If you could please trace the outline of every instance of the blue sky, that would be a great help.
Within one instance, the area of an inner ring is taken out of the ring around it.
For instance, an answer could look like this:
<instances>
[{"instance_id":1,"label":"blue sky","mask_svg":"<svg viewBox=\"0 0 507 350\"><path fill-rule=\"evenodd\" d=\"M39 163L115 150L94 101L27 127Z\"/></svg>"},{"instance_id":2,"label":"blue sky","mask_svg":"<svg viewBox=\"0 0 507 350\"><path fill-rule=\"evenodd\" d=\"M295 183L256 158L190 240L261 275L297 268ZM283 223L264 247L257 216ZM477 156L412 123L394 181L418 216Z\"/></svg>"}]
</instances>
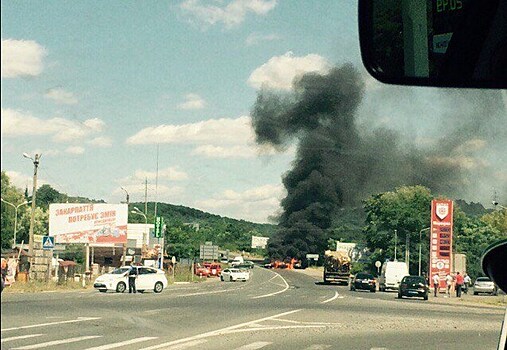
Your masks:
<instances>
[{"instance_id":1,"label":"blue sky","mask_svg":"<svg viewBox=\"0 0 507 350\"><path fill-rule=\"evenodd\" d=\"M325 71L333 65L351 62L361 70L355 1L221 0L213 1L183 0L150 2L149 6L136 1L13 1L1 3L2 69L2 167L19 187L31 186L32 164L21 156L22 152L42 153L39 179L65 193L116 202L124 199L123 186L130 194L131 201L143 201L144 179L148 178L149 200L155 200L156 149L159 144L159 173L158 200L193 207L223 215L262 222L277 211L279 201L284 195L281 177L289 168L294 155L293 146L281 153L256 147L248 116L260 86L289 91L292 78L307 71ZM374 124L386 123L402 112L389 109L371 113L375 96L386 93L386 89L365 75L368 96L362 114L385 114L376 118ZM409 104L427 112L428 100L435 90L416 88L410 90L415 96ZM417 130L430 127L414 117L395 124L395 128ZM475 193L471 199L487 196ZM363 118L364 123L372 122L369 116ZM410 137L422 136L414 130Z\"/></svg>"}]
</instances>

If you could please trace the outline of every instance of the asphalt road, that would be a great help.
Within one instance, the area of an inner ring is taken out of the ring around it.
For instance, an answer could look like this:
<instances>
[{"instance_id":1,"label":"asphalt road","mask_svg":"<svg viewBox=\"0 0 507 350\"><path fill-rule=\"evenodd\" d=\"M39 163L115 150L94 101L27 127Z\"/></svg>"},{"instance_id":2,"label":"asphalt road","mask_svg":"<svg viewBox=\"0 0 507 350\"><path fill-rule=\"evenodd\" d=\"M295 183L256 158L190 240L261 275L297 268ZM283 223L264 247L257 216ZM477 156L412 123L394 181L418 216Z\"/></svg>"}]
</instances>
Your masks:
<instances>
[{"instance_id":1,"label":"asphalt road","mask_svg":"<svg viewBox=\"0 0 507 350\"><path fill-rule=\"evenodd\" d=\"M167 349L361 349L494 349L499 339L504 310L491 307L474 307L436 303L429 301L403 299L398 301L395 293L350 292L346 286L322 285L314 278L295 271L279 270L273 271L255 267L252 271L252 279L247 282L220 282L216 279L203 283L171 286L161 294L150 293L134 294L100 293L96 291L25 294L3 294L1 304L1 349L142 349L146 350Z\"/></svg>"}]
</instances>

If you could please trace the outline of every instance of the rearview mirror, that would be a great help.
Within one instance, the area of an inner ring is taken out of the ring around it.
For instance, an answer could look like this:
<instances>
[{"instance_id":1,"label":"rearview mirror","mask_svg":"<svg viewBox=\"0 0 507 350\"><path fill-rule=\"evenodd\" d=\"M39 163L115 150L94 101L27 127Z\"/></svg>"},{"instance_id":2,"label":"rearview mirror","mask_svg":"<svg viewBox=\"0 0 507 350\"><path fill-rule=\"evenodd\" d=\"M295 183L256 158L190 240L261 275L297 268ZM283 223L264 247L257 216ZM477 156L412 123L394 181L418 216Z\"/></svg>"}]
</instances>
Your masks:
<instances>
[{"instance_id":1,"label":"rearview mirror","mask_svg":"<svg viewBox=\"0 0 507 350\"><path fill-rule=\"evenodd\" d=\"M359 0L359 26L361 51L363 62L371 75L382 82L396 84L451 87L470 87L507 88L507 0Z\"/></svg>"}]
</instances>

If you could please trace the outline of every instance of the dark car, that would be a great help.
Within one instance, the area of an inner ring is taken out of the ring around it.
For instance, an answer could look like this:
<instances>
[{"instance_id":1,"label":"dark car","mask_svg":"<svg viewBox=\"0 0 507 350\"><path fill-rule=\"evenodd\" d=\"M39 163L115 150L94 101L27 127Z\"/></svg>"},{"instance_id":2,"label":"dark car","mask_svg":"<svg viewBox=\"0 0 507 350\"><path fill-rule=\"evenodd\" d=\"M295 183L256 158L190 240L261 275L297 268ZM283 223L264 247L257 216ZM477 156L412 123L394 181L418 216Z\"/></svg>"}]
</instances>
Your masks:
<instances>
[{"instance_id":1,"label":"dark car","mask_svg":"<svg viewBox=\"0 0 507 350\"><path fill-rule=\"evenodd\" d=\"M399 300L404 296L409 297L421 297L425 300L428 300L428 292L429 288L427 283L424 277L420 276L405 276L401 281L399 288L398 295Z\"/></svg>"},{"instance_id":2,"label":"dark car","mask_svg":"<svg viewBox=\"0 0 507 350\"><path fill-rule=\"evenodd\" d=\"M375 277L371 274L367 273L358 273L352 280L350 286L350 290L353 291L360 289L363 290L368 290L371 292L375 293L376 291L376 281Z\"/></svg>"}]
</instances>

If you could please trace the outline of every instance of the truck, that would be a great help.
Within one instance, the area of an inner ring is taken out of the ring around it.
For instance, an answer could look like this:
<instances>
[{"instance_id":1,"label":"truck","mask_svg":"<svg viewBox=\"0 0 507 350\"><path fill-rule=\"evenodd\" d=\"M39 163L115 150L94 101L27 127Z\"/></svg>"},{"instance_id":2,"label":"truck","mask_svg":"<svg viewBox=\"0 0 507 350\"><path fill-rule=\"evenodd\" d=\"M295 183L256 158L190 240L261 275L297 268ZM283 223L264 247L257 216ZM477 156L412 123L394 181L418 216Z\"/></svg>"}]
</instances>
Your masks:
<instances>
[{"instance_id":1,"label":"truck","mask_svg":"<svg viewBox=\"0 0 507 350\"><path fill-rule=\"evenodd\" d=\"M325 253L324 268L323 277L324 283L336 282L344 284L348 284L349 282L351 267L351 259L347 251L342 250L336 251L326 250Z\"/></svg>"}]
</instances>

